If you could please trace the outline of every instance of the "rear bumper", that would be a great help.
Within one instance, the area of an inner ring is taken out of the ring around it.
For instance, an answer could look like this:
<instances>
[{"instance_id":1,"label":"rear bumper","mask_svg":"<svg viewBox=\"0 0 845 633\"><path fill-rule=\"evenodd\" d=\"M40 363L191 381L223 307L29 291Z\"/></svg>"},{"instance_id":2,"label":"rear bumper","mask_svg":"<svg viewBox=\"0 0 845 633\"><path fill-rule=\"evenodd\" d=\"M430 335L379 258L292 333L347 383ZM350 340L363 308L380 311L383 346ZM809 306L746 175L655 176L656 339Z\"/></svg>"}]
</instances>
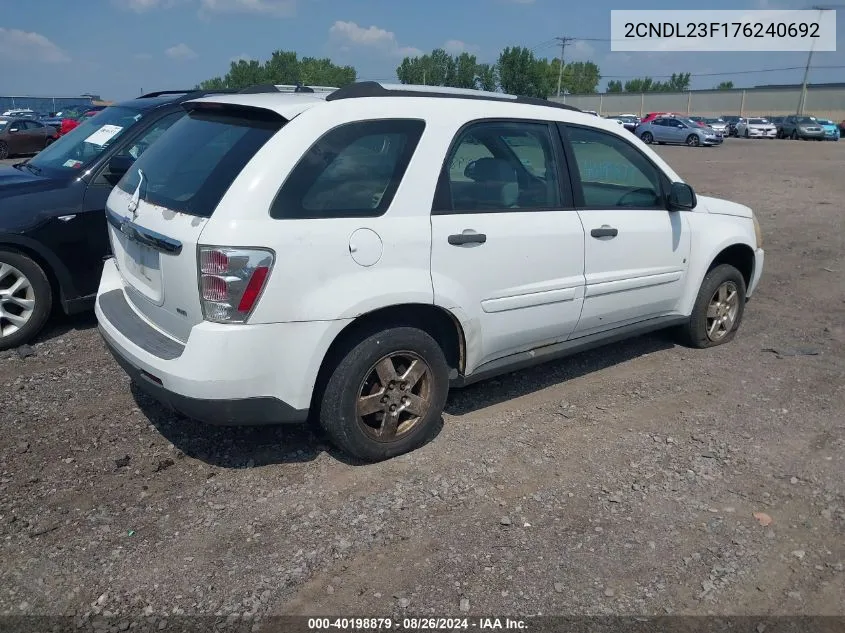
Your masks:
<instances>
[{"instance_id":1,"label":"rear bumper","mask_svg":"<svg viewBox=\"0 0 845 633\"><path fill-rule=\"evenodd\" d=\"M209 424L224 426L262 425L306 422L309 409L300 410L275 397L261 397L234 399L205 399L189 397L169 390L159 383L162 379L147 372L134 365L128 354L115 343L101 326L100 332L107 347L117 362L139 389L150 397L171 409L186 416Z\"/></svg>"},{"instance_id":2,"label":"rear bumper","mask_svg":"<svg viewBox=\"0 0 845 633\"><path fill-rule=\"evenodd\" d=\"M112 259L105 262L95 307L101 335L120 365L143 392L180 413L210 424L241 425L302 422L307 419L317 374L328 347L347 322L341 321L261 324L257 325L202 323L193 326L186 342L176 341L140 315L125 297L122 279Z\"/></svg>"}]
</instances>

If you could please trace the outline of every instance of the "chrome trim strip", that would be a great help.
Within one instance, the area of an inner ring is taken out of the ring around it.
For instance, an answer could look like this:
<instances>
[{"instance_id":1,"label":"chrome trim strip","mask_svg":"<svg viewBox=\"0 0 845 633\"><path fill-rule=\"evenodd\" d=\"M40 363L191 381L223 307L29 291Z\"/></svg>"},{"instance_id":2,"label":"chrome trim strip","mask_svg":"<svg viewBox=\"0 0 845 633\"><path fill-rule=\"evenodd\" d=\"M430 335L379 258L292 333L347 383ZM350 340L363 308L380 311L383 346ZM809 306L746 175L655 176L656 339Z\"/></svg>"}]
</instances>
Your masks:
<instances>
[{"instance_id":1,"label":"chrome trim strip","mask_svg":"<svg viewBox=\"0 0 845 633\"><path fill-rule=\"evenodd\" d=\"M179 241L138 225L124 217L106 208L106 214L108 222L117 230L127 237L127 238L164 253L178 255L182 249L182 243Z\"/></svg>"}]
</instances>

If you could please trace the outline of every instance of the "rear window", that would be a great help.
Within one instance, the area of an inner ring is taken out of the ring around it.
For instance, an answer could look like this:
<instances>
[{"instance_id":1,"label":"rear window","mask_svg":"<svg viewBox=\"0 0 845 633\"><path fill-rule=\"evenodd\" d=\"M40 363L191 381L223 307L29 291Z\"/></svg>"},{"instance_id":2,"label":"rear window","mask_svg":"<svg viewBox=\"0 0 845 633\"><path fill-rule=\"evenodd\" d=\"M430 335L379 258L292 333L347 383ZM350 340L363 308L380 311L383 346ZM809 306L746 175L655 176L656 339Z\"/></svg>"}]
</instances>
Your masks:
<instances>
[{"instance_id":1,"label":"rear window","mask_svg":"<svg viewBox=\"0 0 845 633\"><path fill-rule=\"evenodd\" d=\"M261 109L213 104L196 109L172 125L135 163L118 184L119 189L133 194L141 183L139 198L145 201L174 211L201 217L210 217L234 180L258 151L283 125L284 121L274 113Z\"/></svg>"},{"instance_id":2,"label":"rear window","mask_svg":"<svg viewBox=\"0 0 845 633\"><path fill-rule=\"evenodd\" d=\"M292 171L281 188L272 206L270 216L275 219L303 219L357 217L378 217L386 212L398 188L425 127L424 121L407 119L384 119L359 121L342 125L329 131L310 148Z\"/></svg>"}]
</instances>

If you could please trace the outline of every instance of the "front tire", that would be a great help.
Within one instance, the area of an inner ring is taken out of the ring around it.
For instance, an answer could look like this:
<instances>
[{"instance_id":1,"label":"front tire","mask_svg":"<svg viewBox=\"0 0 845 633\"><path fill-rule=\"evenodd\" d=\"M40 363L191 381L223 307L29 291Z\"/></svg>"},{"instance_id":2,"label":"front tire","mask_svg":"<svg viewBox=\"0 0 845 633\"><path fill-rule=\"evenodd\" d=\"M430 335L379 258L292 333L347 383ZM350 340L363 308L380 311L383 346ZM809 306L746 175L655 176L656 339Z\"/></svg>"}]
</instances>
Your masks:
<instances>
[{"instance_id":1,"label":"front tire","mask_svg":"<svg viewBox=\"0 0 845 633\"><path fill-rule=\"evenodd\" d=\"M688 322L681 327L681 336L688 345L698 348L709 348L729 342L733 339L743 317L746 297L746 285L742 274L734 266L722 264L709 271L703 281Z\"/></svg>"},{"instance_id":2,"label":"front tire","mask_svg":"<svg viewBox=\"0 0 845 633\"><path fill-rule=\"evenodd\" d=\"M690 134L686 140L686 145L693 147L698 147L700 144L700 137L696 134Z\"/></svg>"},{"instance_id":3,"label":"front tire","mask_svg":"<svg viewBox=\"0 0 845 633\"><path fill-rule=\"evenodd\" d=\"M41 331L49 316L52 308L52 293L49 281L43 269L35 262L25 255L16 251L0 250L0 351L20 346L28 342Z\"/></svg>"},{"instance_id":4,"label":"front tire","mask_svg":"<svg viewBox=\"0 0 845 633\"><path fill-rule=\"evenodd\" d=\"M437 434L442 424L442 413L449 390L448 365L443 352L436 340L424 331L409 326L383 330L368 336L349 349L332 372L323 391L319 417L321 426L336 446L356 458L370 462L385 460L419 448Z\"/></svg>"}]
</instances>

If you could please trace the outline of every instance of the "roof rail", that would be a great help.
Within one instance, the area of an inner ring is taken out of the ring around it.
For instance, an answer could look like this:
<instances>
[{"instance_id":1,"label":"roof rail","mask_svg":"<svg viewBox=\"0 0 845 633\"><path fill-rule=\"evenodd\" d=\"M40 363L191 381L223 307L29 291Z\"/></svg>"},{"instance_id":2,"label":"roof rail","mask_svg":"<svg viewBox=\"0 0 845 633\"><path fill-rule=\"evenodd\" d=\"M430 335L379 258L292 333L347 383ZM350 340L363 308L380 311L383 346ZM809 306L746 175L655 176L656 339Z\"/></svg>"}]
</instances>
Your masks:
<instances>
[{"instance_id":1,"label":"roof rail","mask_svg":"<svg viewBox=\"0 0 845 633\"><path fill-rule=\"evenodd\" d=\"M220 94L230 94L238 92L233 89L214 89L210 90L200 89L192 89L190 90L166 90L153 92L144 94L136 98L152 98L170 95L191 95L193 98L207 95Z\"/></svg>"},{"instance_id":2,"label":"roof rail","mask_svg":"<svg viewBox=\"0 0 845 633\"><path fill-rule=\"evenodd\" d=\"M424 97L447 98L508 102L530 105L536 105L580 112L580 109L570 105L554 102L539 98L518 96L509 94L469 89L435 86L424 86L409 84L393 84L368 81L354 83L334 91L326 97L327 101L357 98L378 97Z\"/></svg>"},{"instance_id":3,"label":"roof rail","mask_svg":"<svg viewBox=\"0 0 845 633\"><path fill-rule=\"evenodd\" d=\"M169 90L157 91L149 93L144 94L137 98L153 98L167 95L184 94L195 92L198 90L193 89L191 90Z\"/></svg>"},{"instance_id":4,"label":"roof rail","mask_svg":"<svg viewBox=\"0 0 845 633\"><path fill-rule=\"evenodd\" d=\"M257 84L238 91L239 94L249 94L272 93L280 92L281 93L329 93L337 91L338 87L322 86L308 86L300 84L289 85L285 84Z\"/></svg>"}]
</instances>

